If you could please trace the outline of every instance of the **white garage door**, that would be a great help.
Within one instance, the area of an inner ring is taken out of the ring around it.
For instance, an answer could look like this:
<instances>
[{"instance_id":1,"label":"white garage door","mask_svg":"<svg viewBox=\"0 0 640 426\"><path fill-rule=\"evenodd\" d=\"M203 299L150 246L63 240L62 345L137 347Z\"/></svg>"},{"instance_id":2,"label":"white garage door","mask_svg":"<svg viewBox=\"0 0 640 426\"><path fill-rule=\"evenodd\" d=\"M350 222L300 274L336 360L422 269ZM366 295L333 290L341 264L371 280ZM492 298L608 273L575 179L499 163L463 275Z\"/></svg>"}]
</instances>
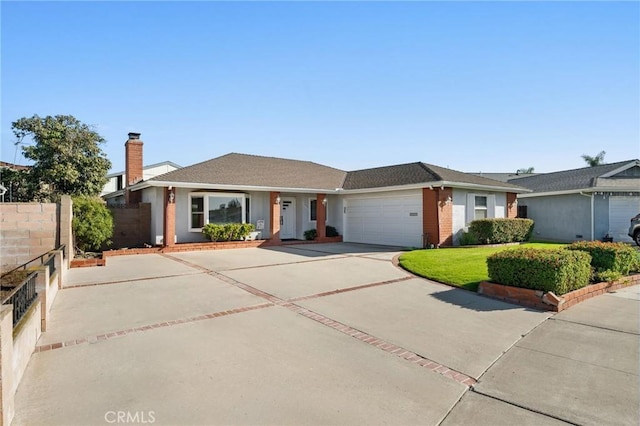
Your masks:
<instances>
[{"instance_id":1,"label":"white garage door","mask_svg":"<svg viewBox=\"0 0 640 426\"><path fill-rule=\"evenodd\" d=\"M629 227L631 218L640 213L640 196L612 196L609 200L609 235L612 236L615 242L630 242L633 240L627 234Z\"/></svg>"},{"instance_id":2,"label":"white garage door","mask_svg":"<svg viewBox=\"0 0 640 426\"><path fill-rule=\"evenodd\" d=\"M364 196L345 200L344 241L351 242L412 247L422 247L422 193L418 191L410 194L382 196Z\"/></svg>"}]
</instances>

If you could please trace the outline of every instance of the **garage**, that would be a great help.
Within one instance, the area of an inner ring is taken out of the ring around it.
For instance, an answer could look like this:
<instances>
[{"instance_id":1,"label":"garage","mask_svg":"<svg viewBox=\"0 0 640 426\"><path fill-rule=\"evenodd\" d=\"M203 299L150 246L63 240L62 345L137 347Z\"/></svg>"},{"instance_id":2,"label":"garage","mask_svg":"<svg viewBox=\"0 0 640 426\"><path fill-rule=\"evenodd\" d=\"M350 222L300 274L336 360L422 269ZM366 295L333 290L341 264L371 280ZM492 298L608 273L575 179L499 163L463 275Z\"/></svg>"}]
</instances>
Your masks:
<instances>
[{"instance_id":1,"label":"garage","mask_svg":"<svg viewBox=\"0 0 640 426\"><path fill-rule=\"evenodd\" d=\"M423 230L422 215L422 196L420 191L405 191L401 194L395 193L382 196L378 193L373 196L355 196L346 198L344 204L344 241L350 242L401 246L406 247L422 247L422 236Z\"/></svg>"},{"instance_id":2,"label":"garage","mask_svg":"<svg viewBox=\"0 0 640 426\"><path fill-rule=\"evenodd\" d=\"M630 242L633 240L627 234L629 227L631 218L640 213L640 196L611 196L609 199L609 235L613 237L614 241L621 242Z\"/></svg>"}]
</instances>

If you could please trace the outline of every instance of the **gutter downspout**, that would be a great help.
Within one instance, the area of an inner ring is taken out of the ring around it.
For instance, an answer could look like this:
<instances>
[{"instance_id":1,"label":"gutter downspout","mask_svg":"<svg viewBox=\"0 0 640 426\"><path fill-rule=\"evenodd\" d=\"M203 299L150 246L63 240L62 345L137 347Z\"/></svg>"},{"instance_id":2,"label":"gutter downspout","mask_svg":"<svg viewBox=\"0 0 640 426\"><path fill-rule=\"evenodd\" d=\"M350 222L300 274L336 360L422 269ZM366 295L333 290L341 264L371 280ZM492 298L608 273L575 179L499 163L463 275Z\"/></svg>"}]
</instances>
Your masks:
<instances>
[{"instance_id":1,"label":"gutter downspout","mask_svg":"<svg viewBox=\"0 0 640 426\"><path fill-rule=\"evenodd\" d=\"M581 191L580 190L579 194L586 197L589 197L591 201L590 200L591 208L591 241L594 241L594 195L592 192L590 195L586 194Z\"/></svg>"}]
</instances>

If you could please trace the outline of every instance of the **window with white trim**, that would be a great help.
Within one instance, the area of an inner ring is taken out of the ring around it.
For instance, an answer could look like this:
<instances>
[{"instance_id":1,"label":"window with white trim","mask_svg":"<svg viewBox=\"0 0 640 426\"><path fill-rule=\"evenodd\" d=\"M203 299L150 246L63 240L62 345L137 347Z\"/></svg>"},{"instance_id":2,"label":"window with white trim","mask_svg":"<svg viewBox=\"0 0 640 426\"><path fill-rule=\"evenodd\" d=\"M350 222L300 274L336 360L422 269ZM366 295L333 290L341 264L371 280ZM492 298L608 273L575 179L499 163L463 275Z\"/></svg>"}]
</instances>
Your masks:
<instances>
[{"instance_id":1,"label":"window with white trim","mask_svg":"<svg viewBox=\"0 0 640 426\"><path fill-rule=\"evenodd\" d=\"M468 225L474 220L493 218L495 217L496 203L495 194L483 193L467 193L466 216L465 224Z\"/></svg>"},{"instance_id":2,"label":"window with white trim","mask_svg":"<svg viewBox=\"0 0 640 426\"><path fill-rule=\"evenodd\" d=\"M317 199L313 198L309 198L309 221L314 223L317 219ZM327 219L327 202L323 207L325 210L325 223Z\"/></svg>"},{"instance_id":3,"label":"window with white trim","mask_svg":"<svg viewBox=\"0 0 640 426\"><path fill-rule=\"evenodd\" d=\"M486 196L481 196L475 195L474 212L474 220L485 219L488 217L487 198Z\"/></svg>"},{"instance_id":4,"label":"window with white trim","mask_svg":"<svg viewBox=\"0 0 640 426\"><path fill-rule=\"evenodd\" d=\"M200 231L205 224L212 223L220 224L233 223L245 223L249 221L249 196L243 193L201 192L189 193L190 216L189 229L194 232Z\"/></svg>"}]
</instances>

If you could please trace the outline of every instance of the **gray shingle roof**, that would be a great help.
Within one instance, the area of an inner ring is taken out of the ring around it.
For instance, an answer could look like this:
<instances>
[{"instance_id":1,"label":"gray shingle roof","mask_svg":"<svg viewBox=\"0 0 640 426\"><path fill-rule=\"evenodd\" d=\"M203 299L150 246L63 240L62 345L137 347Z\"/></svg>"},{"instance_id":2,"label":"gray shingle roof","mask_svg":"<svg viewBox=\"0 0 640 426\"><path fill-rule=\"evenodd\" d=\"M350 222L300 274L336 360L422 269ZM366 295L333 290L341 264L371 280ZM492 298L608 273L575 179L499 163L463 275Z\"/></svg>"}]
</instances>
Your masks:
<instances>
[{"instance_id":1,"label":"gray shingle roof","mask_svg":"<svg viewBox=\"0 0 640 426\"><path fill-rule=\"evenodd\" d=\"M506 173L484 172L474 172L470 174L483 177L490 179L506 182L510 181L511 179L515 179L532 176L537 173Z\"/></svg>"},{"instance_id":2,"label":"gray shingle roof","mask_svg":"<svg viewBox=\"0 0 640 426\"><path fill-rule=\"evenodd\" d=\"M334 190L339 187L346 190L389 187L443 181L465 184L470 184L523 190L520 186L419 162L360 170L347 172L308 161L303 161L243 154L232 153L214 159L176 170L154 177L150 181L209 184L286 188Z\"/></svg>"},{"instance_id":3,"label":"gray shingle roof","mask_svg":"<svg viewBox=\"0 0 640 426\"><path fill-rule=\"evenodd\" d=\"M498 181L429 164L418 162L405 164L381 167L355 171L348 173L343 187L345 190L407 185L441 181L453 182L461 184L467 184L482 185L496 187L503 187L506 189L522 189L516 185Z\"/></svg>"},{"instance_id":4,"label":"gray shingle roof","mask_svg":"<svg viewBox=\"0 0 640 426\"><path fill-rule=\"evenodd\" d=\"M533 190L533 192L549 192L573 190L586 189L595 187L597 183L597 178L621 167L637 160L624 161L596 166L542 174L537 174L533 176L508 180L512 183L517 182L518 185Z\"/></svg>"},{"instance_id":5,"label":"gray shingle roof","mask_svg":"<svg viewBox=\"0 0 640 426\"><path fill-rule=\"evenodd\" d=\"M342 185L346 172L312 162L234 153L226 155L179 169L154 177L149 181L158 181L190 183L268 187L334 190Z\"/></svg>"}]
</instances>

